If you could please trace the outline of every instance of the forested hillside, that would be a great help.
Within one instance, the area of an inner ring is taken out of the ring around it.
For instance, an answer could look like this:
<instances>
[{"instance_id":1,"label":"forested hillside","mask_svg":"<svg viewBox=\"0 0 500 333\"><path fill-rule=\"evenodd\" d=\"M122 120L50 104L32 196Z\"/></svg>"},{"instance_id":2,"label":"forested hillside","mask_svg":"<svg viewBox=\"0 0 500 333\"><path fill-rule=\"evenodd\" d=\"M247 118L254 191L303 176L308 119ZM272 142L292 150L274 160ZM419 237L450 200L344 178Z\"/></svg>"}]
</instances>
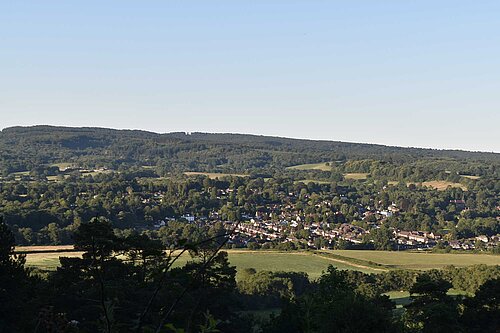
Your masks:
<instances>
[{"instance_id":1,"label":"forested hillside","mask_svg":"<svg viewBox=\"0 0 500 333\"><path fill-rule=\"evenodd\" d=\"M486 173L485 168L489 169L489 173L494 173L500 162L500 154L491 153L392 147L379 145L323 141L303 140L239 134L176 133L160 134L142 131L120 130L97 128L76 128L41 126L32 127L15 127L4 129L0 134L0 170L4 176L14 172L32 171L58 163L73 163L78 166L91 168L102 167L113 169L127 168L133 166L155 166L160 174L173 171L248 172L271 172L298 164L334 161L338 163L350 160L375 160L398 165L414 162L418 160L440 160L441 166L450 169L460 167L465 170L456 170L464 175L472 168L477 173ZM480 166L479 162L488 164Z\"/></svg>"}]
</instances>

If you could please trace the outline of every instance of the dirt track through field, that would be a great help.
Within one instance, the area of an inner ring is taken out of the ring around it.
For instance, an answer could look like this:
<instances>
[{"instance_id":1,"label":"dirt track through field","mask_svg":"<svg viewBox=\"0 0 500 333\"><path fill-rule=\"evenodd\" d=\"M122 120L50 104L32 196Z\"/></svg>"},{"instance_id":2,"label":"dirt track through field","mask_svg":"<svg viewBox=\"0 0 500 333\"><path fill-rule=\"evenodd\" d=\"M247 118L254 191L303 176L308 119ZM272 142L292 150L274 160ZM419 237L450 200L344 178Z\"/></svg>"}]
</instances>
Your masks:
<instances>
[{"instance_id":1,"label":"dirt track through field","mask_svg":"<svg viewBox=\"0 0 500 333\"><path fill-rule=\"evenodd\" d=\"M331 261L344 264L363 269L369 270L373 270L377 271L384 272L388 271L389 269L380 268L376 268L364 265L353 263L349 261L340 259L333 258L319 254L315 253L314 252L313 256L317 256Z\"/></svg>"},{"instance_id":2,"label":"dirt track through field","mask_svg":"<svg viewBox=\"0 0 500 333\"><path fill-rule=\"evenodd\" d=\"M281 253L293 255L300 255L305 256L309 255L314 256L334 262L343 264L347 266L350 266L366 270L371 270L375 271L384 272L389 271L389 269L383 268L378 268L360 264L354 263L350 261L346 260L329 257L328 255L324 255L316 253L294 252L284 252L276 251L268 250L270 251L262 250L258 250L255 252L262 253ZM234 250L225 250L229 253L248 253L251 251L245 250Z\"/></svg>"}]
</instances>

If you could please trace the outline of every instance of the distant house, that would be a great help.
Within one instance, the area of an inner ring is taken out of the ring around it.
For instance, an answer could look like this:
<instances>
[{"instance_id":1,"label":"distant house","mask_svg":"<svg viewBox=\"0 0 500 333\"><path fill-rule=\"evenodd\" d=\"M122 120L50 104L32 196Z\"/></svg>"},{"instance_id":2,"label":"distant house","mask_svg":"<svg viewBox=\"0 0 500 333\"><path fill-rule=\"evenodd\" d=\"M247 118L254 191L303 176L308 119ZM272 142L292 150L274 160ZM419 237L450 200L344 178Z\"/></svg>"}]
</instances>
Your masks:
<instances>
[{"instance_id":1,"label":"distant house","mask_svg":"<svg viewBox=\"0 0 500 333\"><path fill-rule=\"evenodd\" d=\"M465 242L463 241L457 240L459 241L450 241L449 244L452 249L459 249L470 250L474 249L474 245L466 241Z\"/></svg>"},{"instance_id":2,"label":"distant house","mask_svg":"<svg viewBox=\"0 0 500 333\"><path fill-rule=\"evenodd\" d=\"M393 204L389 206L387 210L393 213L397 213L401 210L394 204Z\"/></svg>"},{"instance_id":3,"label":"distant house","mask_svg":"<svg viewBox=\"0 0 500 333\"><path fill-rule=\"evenodd\" d=\"M154 228L158 229L166 225L165 221L158 221L158 222L154 224Z\"/></svg>"},{"instance_id":4,"label":"distant house","mask_svg":"<svg viewBox=\"0 0 500 333\"><path fill-rule=\"evenodd\" d=\"M395 232L396 236L408 239L409 240L413 240L419 243L423 243L426 244L430 243L429 238L435 238L434 234L430 233L415 231L397 231L399 232Z\"/></svg>"},{"instance_id":5,"label":"distant house","mask_svg":"<svg viewBox=\"0 0 500 333\"><path fill-rule=\"evenodd\" d=\"M180 217L184 219L185 219L189 222L193 222L195 221L195 217L193 215L187 214L185 214Z\"/></svg>"},{"instance_id":6,"label":"distant house","mask_svg":"<svg viewBox=\"0 0 500 333\"><path fill-rule=\"evenodd\" d=\"M460 210L461 210L465 209L466 205L465 206L465 201L463 200L450 200L450 203L455 204L456 208Z\"/></svg>"},{"instance_id":7,"label":"distant house","mask_svg":"<svg viewBox=\"0 0 500 333\"><path fill-rule=\"evenodd\" d=\"M380 211L380 214L386 217L391 217L393 216L393 212L391 211L387 211L383 210L385 211Z\"/></svg>"},{"instance_id":8,"label":"distant house","mask_svg":"<svg viewBox=\"0 0 500 333\"><path fill-rule=\"evenodd\" d=\"M476 239L477 240L481 241L485 243L488 243L489 239L488 240L488 236L484 235L479 235L481 236L477 236Z\"/></svg>"}]
</instances>

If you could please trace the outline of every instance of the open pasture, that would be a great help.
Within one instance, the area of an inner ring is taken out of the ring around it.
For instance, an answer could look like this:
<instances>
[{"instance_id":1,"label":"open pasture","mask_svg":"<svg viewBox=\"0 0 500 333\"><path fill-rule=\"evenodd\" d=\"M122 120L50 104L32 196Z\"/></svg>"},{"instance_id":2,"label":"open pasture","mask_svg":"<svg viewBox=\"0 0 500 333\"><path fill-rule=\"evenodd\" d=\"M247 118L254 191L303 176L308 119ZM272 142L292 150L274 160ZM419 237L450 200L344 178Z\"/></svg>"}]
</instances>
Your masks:
<instances>
[{"instance_id":1,"label":"open pasture","mask_svg":"<svg viewBox=\"0 0 500 333\"><path fill-rule=\"evenodd\" d=\"M26 265L30 267L34 267L38 268L42 270L54 270L60 265L59 258L62 257L81 257L83 252L41 252L37 253L28 253L26 256Z\"/></svg>"},{"instance_id":2,"label":"open pasture","mask_svg":"<svg viewBox=\"0 0 500 333\"><path fill-rule=\"evenodd\" d=\"M465 191L467 191L467 187L465 185L458 183L451 182L442 180L431 180L433 181L417 182L418 183L410 182L405 183L408 187L411 183L412 184L419 186L424 186L428 187L442 191L446 190L449 186L455 188L460 188ZM388 185L396 185L400 182L398 181L388 181ZM472 177L476 177L474 176L469 176ZM472 179L476 179L474 178L469 178Z\"/></svg>"},{"instance_id":3,"label":"open pasture","mask_svg":"<svg viewBox=\"0 0 500 333\"><path fill-rule=\"evenodd\" d=\"M75 164L67 162L64 162L60 163L55 163L50 166L55 167L56 167L61 171L62 171L69 168L74 168L75 166Z\"/></svg>"},{"instance_id":4,"label":"open pasture","mask_svg":"<svg viewBox=\"0 0 500 333\"><path fill-rule=\"evenodd\" d=\"M18 172L14 172L10 174L14 176L14 177L29 176L29 173L31 172L27 171L22 171Z\"/></svg>"},{"instance_id":5,"label":"open pasture","mask_svg":"<svg viewBox=\"0 0 500 333\"><path fill-rule=\"evenodd\" d=\"M439 180L441 181L427 181L420 183L423 186L431 187L440 191L442 191L446 190L449 186L451 187L460 188L465 191L467 190L467 187L463 184Z\"/></svg>"},{"instance_id":6,"label":"open pasture","mask_svg":"<svg viewBox=\"0 0 500 333\"><path fill-rule=\"evenodd\" d=\"M14 172L10 174L10 175L14 177L14 180L19 181L25 177L29 177L30 172L28 171L21 171L19 172Z\"/></svg>"},{"instance_id":7,"label":"open pasture","mask_svg":"<svg viewBox=\"0 0 500 333\"><path fill-rule=\"evenodd\" d=\"M258 270L285 271L293 271L304 272L308 274L310 278L317 279L330 264L340 269L359 270L368 273L376 273L381 271L373 268L352 264L347 261L333 259L325 256L315 255L311 252L301 252L297 251L291 252L265 251L235 250L224 250L228 252L230 263L240 270L247 268L254 268ZM78 257L82 255L82 252L56 252L56 250L48 246L38 250L27 247L18 248L18 251L29 252L26 256L28 266L35 267L45 270L54 270L59 264L59 257ZM176 266L182 266L193 258L187 253L178 259Z\"/></svg>"},{"instance_id":8,"label":"open pasture","mask_svg":"<svg viewBox=\"0 0 500 333\"><path fill-rule=\"evenodd\" d=\"M419 270L438 269L450 265L460 267L479 264L494 265L500 265L500 256L495 255L464 253L460 254L443 254L401 251L338 250L310 251L298 251L284 252L259 250L255 251L229 249L228 253L230 263L240 270L247 268L254 268L258 270L285 271L296 271L305 272L313 279L318 278L330 264L340 269L356 270L368 273L378 273L393 269L404 269ZM20 247L15 250L27 253L27 265L46 269L54 269L59 265L58 257L63 256L70 257L81 256L81 252L71 252L71 247L46 246L44 247ZM178 260L177 265L181 266L193 259L187 253Z\"/></svg>"},{"instance_id":9,"label":"open pasture","mask_svg":"<svg viewBox=\"0 0 500 333\"><path fill-rule=\"evenodd\" d=\"M468 175L459 175L462 177L473 180L477 180L481 178L480 176Z\"/></svg>"},{"instance_id":10,"label":"open pasture","mask_svg":"<svg viewBox=\"0 0 500 333\"><path fill-rule=\"evenodd\" d=\"M390 299L396 304L396 308L401 308L411 303L412 299L410 293L406 291L390 291L383 294L389 296ZM467 295L468 295L465 291L454 289L450 289L447 294L450 296Z\"/></svg>"},{"instance_id":11,"label":"open pasture","mask_svg":"<svg viewBox=\"0 0 500 333\"><path fill-rule=\"evenodd\" d=\"M72 245L49 245L45 246L16 246L15 248L15 252L22 253L46 252L70 252L74 250L74 246Z\"/></svg>"},{"instance_id":12,"label":"open pasture","mask_svg":"<svg viewBox=\"0 0 500 333\"><path fill-rule=\"evenodd\" d=\"M298 183L301 182L305 184L311 183L324 184L329 184L332 182L322 180L306 179L302 180L298 180L294 181L294 183Z\"/></svg>"},{"instance_id":13,"label":"open pasture","mask_svg":"<svg viewBox=\"0 0 500 333\"><path fill-rule=\"evenodd\" d=\"M360 267L353 265L348 262L344 262L313 254L309 252L283 252L267 251L229 250L228 252L230 264L237 266L237 270L248 268L254 268L257 270L282 271L289 271L304 272L308 274L311 279L316 279L331 265L343 270L358 270L367 273L377 273L378 271L369 267Z\"/></svg>"},{"instance_id":14,"label":"open pasture","mask_svg":"<svg viewBox=\"0 0 500 333\"><path fill-rule=\"evenodd\" d=\"M398 251L379 251L357 250L332 250L327 252L342 256L349 260L349 258L371 262L382 265L388 268L397 269L404 269L423 270L444 268L444 266L453 265L459 267L481 264L492 265L500 265L500 256L496 255L465 253L449 253L445 254L418 252Z\"/></svg>"},{"instance_id":15,"label":"open pasture","mask_svg":"<svg viewBox=\"0 0 500 333\"><path fill-rule=\"evenodd\" d=\"M331 264L341 270L355 270L362 271L366 273L378 273L382 271L370 267L352 264L347 261L333 259L326 256L316 255L311 252L300 251L284 252L259 250L255 251L247 250L225 250L228 254L230 264L236 266L237 271L247 268L253 268L259 271L263 270L276 271L287 271L304 272L308 274L309 278L314 279L318 278ZM179 258L178 266L184 265L188 261L193 259L187 254Z\"/></svg>"},{"instance_id":16,"label":"open pasture","mask_svg":"<svg viewBox=\"0 0 500 333\"><path fill-rule=\"evenodd\" d=\"M114 172L116 171L110 170L85 170L87 171L81 170L80 173L82 177L89 176L89 175L94 177L95 176L101 174L109 174Z\"/></svg>"},{"instance_id":17,"label":"open pasture","mask_svg":"<svg viewBox=\"0 0 500 333\"><path fill-rule=\"evenodd\" d=\"M359 180L363 180L367 178L369 174L367 173L346 173L345 175L344 173L344 178L347 179Z\"/></svg>"},{"instance_id":18,"label":"open pasture","mask_svg":"<svg viewBox=\"0 0 500 333\"><path fill-rule=\"evenodd\" d=\"M327 171L331 171L332 169L331 164L334 162L322 162L320 163L302 164L288 167L285 169L300 170L314 170Z\"/></svg>"},{"instance_id":19,"label":"open pasture","mask_svg":"<svg viewBox=\"0 0 500 333\"><path fill-rule=\"evenodd\" d=\"M200 175L209 177L210 179L214 179L228 176L239 177L247 177L249 176L244 174L224 173L219 173L199 172L184 172L185 175L190 176L196 176Z\"/></svg>"},{"instance_id":20,"label":"open pasture","mask_svg":"<svg viewBox=\"0 0 500 333\"><path fill-rule=\"evenodd\" d=\"M52 182L58 182L66 179L70 177L69 175L59 175L57 176L46 176L47 180L47 181Z\"/></svg>"}]
</instances>

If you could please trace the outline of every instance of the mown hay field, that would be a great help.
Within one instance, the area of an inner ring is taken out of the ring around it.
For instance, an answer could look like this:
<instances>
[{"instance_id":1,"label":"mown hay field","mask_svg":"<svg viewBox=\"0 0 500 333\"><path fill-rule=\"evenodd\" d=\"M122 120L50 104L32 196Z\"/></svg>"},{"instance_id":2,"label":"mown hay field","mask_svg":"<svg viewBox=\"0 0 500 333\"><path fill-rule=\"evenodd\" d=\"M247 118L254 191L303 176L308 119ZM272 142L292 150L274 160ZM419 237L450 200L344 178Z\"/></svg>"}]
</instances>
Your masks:
<instances>
[{"instance_id":1,"label":"mown hay field","mask_svg":"<svg viewBox=\"0 0 500 333\"><path fill-rule=\"evenodd\" d=\"M347 179L359 180L363 180L367 178L369 174L367 173L346 173L345 175L344 173L344 178Z\"/></svg>"},{"instance_id":2,"label":"mown hay field","mask_svg":"<svg viewBox=\"0 0 500 333\"><path fill-rule=\"evenodd\" d=\"M465 191L467 191L467 187L463 184L439 180L441 181L427 181L420 183L423 186L431 187L436 189L440 191L444 191L445 190L449 187L460 188Z\"/></svg>"}]
</instances>

